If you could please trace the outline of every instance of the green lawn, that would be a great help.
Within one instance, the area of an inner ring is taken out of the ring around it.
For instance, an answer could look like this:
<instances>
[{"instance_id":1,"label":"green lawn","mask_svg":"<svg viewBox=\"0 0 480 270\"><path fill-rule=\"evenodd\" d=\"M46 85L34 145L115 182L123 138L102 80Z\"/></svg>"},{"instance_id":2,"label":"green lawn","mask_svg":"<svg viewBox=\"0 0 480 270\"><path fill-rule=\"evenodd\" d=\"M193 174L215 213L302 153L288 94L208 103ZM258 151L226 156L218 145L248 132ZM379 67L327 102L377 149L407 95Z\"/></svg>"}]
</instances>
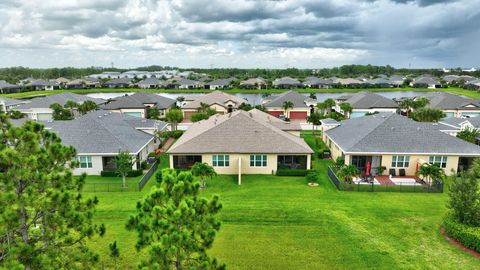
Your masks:
<instances>
[{"instance_id":1,"label":"green lawn","mask_svg":"<svg viewBox=\"0 0 480 270\"><path fill-rule=\"evenodd\" d=\"M241 187L237 185L235 176L219 176L210 182L204 196L219 194L224 207L219 217L222 221L222 227L215 241L211 254L227 265L228 269L410 269L474 269L479 267L478 259L450 245L439 232L439 225L446 210L446 194L434 194L343 192L337 191L326 176L326 168L331 161L316 160L315 167L321 172L320 187L314 188L308 187L303 177L279 177L268 175L243 175ZM103 239L96 238L89 243L102 255L102 265L110 269L114 265L108 256L108 243L117 240L121 253L118 269L134 269L144 253L137 254L134 247L136 239L135 234L125 230L124 225L129 215L134 213L136 201L155 184L153 178L142 192L108 192L84 193L88 196L96 195L100 201L95 220L107 225L107 233Z\"/></svg>"},{"instance_id":2,"label":"green lawn","mask_svg":"<svg viewBox=\"0 0 480 270\"><path fill-rule=\"evenodd\" d=\"M149 89L127 88L117 88L113 89L109 88L97 88L93 89L60 90L50 91L34 91L18 93L4 94L0 94L0 96L4 96L12 98L31 98L37 96L51 95L64 92L69 92L81 94L119 92L137 92L141 91L152 92L175 93L203 93L210 92L213 90L197 89ZM413 88L408 87L404 88L369 88L365 89L349 88L319 89L298 89L296 91L308 93L312 92L321 93L350 92L368 91L373 92L382 92L405 91L427 92L438 91L449 92L475 98L480 98L480 93L472 90L468 90L456 87L437 89ZM280 93L288 90L278 89L252 90L235 88L224 91L231 93Z\"/></svg>"}]
</instances>

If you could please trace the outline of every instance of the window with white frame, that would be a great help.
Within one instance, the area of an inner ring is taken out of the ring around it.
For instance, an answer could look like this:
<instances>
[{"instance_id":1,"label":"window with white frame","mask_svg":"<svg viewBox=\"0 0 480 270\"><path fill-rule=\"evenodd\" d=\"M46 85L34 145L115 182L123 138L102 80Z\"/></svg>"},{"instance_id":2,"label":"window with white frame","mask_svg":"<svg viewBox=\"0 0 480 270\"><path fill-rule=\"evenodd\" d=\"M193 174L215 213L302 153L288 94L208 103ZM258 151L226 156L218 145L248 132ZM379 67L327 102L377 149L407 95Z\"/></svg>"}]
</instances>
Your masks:
<instances>
[{"instance_id":1,"label":"window with white frame","mask_svg":"<svg viewBox=\"0 0 480 270\"><path fill-rule=\"evenodd\" d=\"M92 163L92 159L91 156L78 156L79 166L79 168L91 168L93 167Z\"/></svg>"},{"instance_id":2,"label":"window with white frame","mask_svg":"<svg viewBox=\"0 0 480 270\"><path fill-rule=\"evenodd\" d=\"M229 167L229 155L213 155L212 160L212 166L217 167Z\"/></svg>"},{"instance_id":3,"label":"window with white frame","mask_svg":"<svg viewBox=\"0 0 480 270\"><path fill-rule=\"evenodd\" d=\"M392 156L392 166L390 167L399 168L405 168L409 167L409 161L410 157L408 156Z\"/></svg>"},{"instance_id":4,"label":"window with white frame","mask_svg":"<svg viewBox=\"0 0 480 270\"><path fill-rule=\"evenodd\" d=\"M441 168L446 168L447 162L447 156L430 156L429 159L429 163L431 164L435 164L439 166Z\"/></svg>"},{"instance_id":5,"label":"window with white frame","mask_svg":"<svg viewBox=\"0 0 480 270\"><path fill-rule=\"evenodd\" d=\"M267 155L250 155L250 166L253 167L266 167L267 165Z\"/></svg>"}]
</instances>

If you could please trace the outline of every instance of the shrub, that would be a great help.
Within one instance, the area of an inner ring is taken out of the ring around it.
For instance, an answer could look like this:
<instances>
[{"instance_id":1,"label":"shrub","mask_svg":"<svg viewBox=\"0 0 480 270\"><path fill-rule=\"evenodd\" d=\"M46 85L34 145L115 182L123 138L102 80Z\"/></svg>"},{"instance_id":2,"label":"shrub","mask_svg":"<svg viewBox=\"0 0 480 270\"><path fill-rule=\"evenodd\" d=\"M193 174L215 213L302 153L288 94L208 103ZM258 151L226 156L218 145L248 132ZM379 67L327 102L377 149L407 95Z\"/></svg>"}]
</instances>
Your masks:
<instances>
[{"instance_id":1,"label":"shrub","mask_svg":"<svg viewBox=\"0 0 480 270\"><path fill-rule=\"evenodd\" d=\"M443 225L447 234L453 238L460 242L469 248L474 250L480 253L480 227L476 227L468 226L462 224L455 220L452 215L447 215L444 220Z\"/></svg>"},{"instance_id":2,"label":"shrub","mask_svg":"<svg viewBox=\"0 0 480 270\"><path fill-rule=\"evenodd\" d=\"M118 173L114 171L101 171L101 174L99 174L103 177L119 177ZM129 177L135 177L139 176L143 174L143 170L133 170L129 172L128 172L126 176Z\"/></svg>"},{"instance_id":3,"label":"shrub","mask_svg":"<svg viewBox=\"0 0 480 270\"><path fill-rule=\"evenodd\" d=\"M306 176L309 171L310 170L298 169L278 169L276 173L277 176Z\"/></svg>"},{"instance_id":4,"label":"shrub","mask_svg":"<svg viewBox=\"0 0 480 270\"><path fill-rule=\"evenodd\" d=\"M318 172L314 170L312 170L307 172L306 177L305 177L308 183L317 183L318 181Z\"/></svg>"},{"instance_id":5,"label":"shrub","mask_svg":"<svg viewBox=\"0 0 480 270\"><path fill-rule=\"evenodd\" d=\"M140 165L141 169L144 170L147 168L147 161L142 161Z\"/></svg>"},{"instance_id":6,"label":"shrub","mask_svg":"<svg viewBox=\"0 0 480 270\"><path fill-rule=\"evenodd\" d=\"M181 130L176 130L174 131L165 131L160 133L160 137L163 138L173 138L177 139L185 132Z\"/></svg>"}]
</instances>

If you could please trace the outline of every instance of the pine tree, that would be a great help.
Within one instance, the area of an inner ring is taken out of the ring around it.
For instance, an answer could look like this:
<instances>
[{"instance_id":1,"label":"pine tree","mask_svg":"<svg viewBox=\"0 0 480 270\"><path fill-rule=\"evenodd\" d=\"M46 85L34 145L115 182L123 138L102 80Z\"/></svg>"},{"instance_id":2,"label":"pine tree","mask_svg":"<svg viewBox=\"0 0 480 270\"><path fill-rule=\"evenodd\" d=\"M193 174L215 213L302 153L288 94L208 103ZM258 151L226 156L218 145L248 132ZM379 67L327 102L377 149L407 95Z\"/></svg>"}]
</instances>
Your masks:
<instances>
[{"instance_id":1,"label":"pine tree","mask_svg":"<svg viewBox=\"0 0 480 270\"><path fill-rule=\"evenodd\" d=\"M86 239L98 234L103 235L105 227L95 225L92 220L95 207L99 201L95 198L84 200L80 193L85 180L85 175L73 178L71 169L79 164L74 159L76 155L75 148L63 146L60 139L54 134L44 129L43 125L30 121L18 128L11 126L5 115L0 115L0 171L0 229L0 268L11 269L17 267L27 269L64 269L93 268L93 264L97 261L98 256L88 249L85 243Z\"/></svg>"},{"instance_id":2,"label":"pine tree","mask_svg":"<svg viewBox=\"0 0 480 270\"><path fill-rule=\"evenodd\" d=\"M139 266L148 269L224 269L224 265L219 264L215 259L208 256L206 251L212 246L216 233L220 229L220 224L215 217L222 207L217 196L213 196L210 200L199 197L200 184L194 178L190 172L182 172L178 174L174 169L163 169L161 177L157 177L160 182L143 200L137 203L137 214L129 218L127 229L137 231L138 239L136 246L137 250L149 248L149 258Z\"/></svg>"},{"instance_id":3,"label":"pine tree","mask_svg":"<svg viewBox=\"0 0 480 270\"><path fill-rule=\"evenodd\" d=\"M112 242L114 243L109 244L110 257L112 257L114 261L114 266L116 270L117 268L117 260L120 256L120 251L117 244L117 241Z\"/></svg>"}]
</instances>

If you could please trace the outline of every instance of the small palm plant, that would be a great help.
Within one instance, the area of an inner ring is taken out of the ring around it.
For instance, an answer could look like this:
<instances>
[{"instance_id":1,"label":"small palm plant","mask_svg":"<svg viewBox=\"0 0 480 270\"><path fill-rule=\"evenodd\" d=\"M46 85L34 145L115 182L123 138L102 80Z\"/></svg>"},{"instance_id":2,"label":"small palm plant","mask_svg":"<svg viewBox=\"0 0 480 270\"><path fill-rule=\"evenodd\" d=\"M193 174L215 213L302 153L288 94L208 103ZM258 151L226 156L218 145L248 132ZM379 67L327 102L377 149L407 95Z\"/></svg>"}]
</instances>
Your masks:
<instances>
[{"instance_id":1,"label":"small palm plant","mask_svg":"<svg viewBox=\"0 0 480 270\"><path fill-rule=\"evenodd\" d=\"M423 163L419 168L419 170L414 174L418 177L422 176L422 180L426 181L430 186L433 180L437 181L441 181L443 178L445 174L442 168L440 168L437 164Z\"/></svg>"},{"instance_id":2,"label":"small palm plant","mask_svg":"<svg viewBox=\"0 0 480 270\"><path fill-rule=\"evenodd\" d=\"M338 170L337 175L341 178L346 182L348 183L352 183L353 178L358 174L358 169L353 165L344 165Z\"/></svg>"},{"instance_id":3,"label":"small palm plant","mask_svg":"<svg viewBox=\"0 0 480 270\"><path fill-rule=\"evenodd\" d=\"M293 108L294 105L293 102L289 101L285 101L282 106L283 111L284 109L284 114L287 115L288 110Z\"/></svg>"}]
</instances>

